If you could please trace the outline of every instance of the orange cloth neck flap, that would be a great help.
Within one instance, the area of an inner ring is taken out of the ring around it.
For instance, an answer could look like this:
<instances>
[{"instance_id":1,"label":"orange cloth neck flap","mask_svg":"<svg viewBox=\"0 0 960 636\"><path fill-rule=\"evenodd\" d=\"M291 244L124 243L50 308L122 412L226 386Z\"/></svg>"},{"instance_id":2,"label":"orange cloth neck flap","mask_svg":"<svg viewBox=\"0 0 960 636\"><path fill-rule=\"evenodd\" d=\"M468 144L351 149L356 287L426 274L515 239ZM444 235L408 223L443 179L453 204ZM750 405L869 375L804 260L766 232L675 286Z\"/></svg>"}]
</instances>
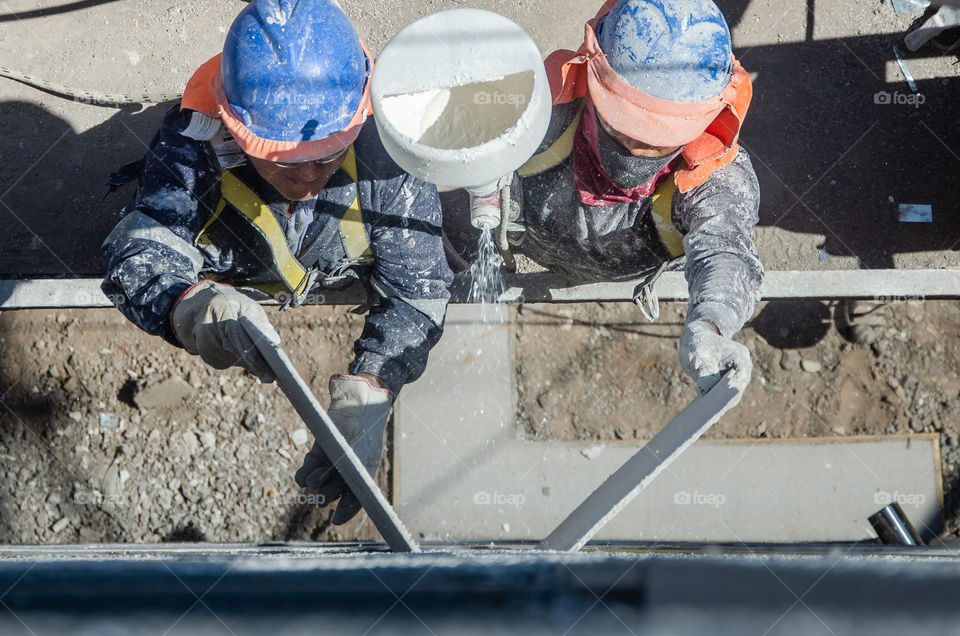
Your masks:
<instances>
[{"instance_id":1,"label":"orange cloth neck flap","mask_svg":"<svg viewBox=\"0 0 960 636\"><path fill-rule=\"evenodd\" d=\"M677 186L682 193L704 183L719 168L732 162L737 156L739 132L752 100L752 85L749 76L737 60L733 59L731 80L720 96L704 102L692 103L661 99L637 90L617 75L600 48L596 35L596 29L600 21L611 11L617 0L609 0L593 20L586 23L584 43L578 51L559 50L551 54L545 62L554 104L568 103L583 98L590 99L599 114L615 129L650 145L666 147L684 146L682 153L686 166L675 173Z\"/></svg>"},{"instance_id":2,"label":"orange cloth neck flap","mask_svg":"<svg viewBox=\"0 0 960 636\"><path fill-rule=\"evenodd\" d=\"M357 138L367 118L373 112L370 96L370 77L372 77L373 59L364 45L363 50L370 62L371 74L366 83L362 99L352 119L345 129L321 139L292 142L273 140L259 137L250 130L231 108L224 92L221 73L221 53L205 63L193 75L187 85L180 108L197 111L220 120L247 155L273 162L297 162L314 160L336 154L351 145Z\"/></svg>"}]
</instances>

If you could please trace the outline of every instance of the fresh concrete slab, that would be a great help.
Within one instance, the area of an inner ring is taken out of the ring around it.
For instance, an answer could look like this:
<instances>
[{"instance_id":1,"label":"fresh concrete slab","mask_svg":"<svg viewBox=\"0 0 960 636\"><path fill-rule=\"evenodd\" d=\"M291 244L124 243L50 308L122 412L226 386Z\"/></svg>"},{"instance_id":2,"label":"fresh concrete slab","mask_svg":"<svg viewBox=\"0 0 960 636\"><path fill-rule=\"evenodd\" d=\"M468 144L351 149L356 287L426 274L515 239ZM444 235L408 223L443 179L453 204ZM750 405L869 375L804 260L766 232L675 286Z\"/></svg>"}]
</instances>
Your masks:
<instances>
[{"instance_id":1,"label":"fresh concrete slab","mask_svg":"<svg viewBox=\"0 0 960 636\"><path fill-rule=\"evenodd\" d=\"M451 307L445 336L434 350L425 377L405 389L395 413L394 503L401 518L418 537L429 540L539 540L547 535L594 489L643 445L638 443L531 442L523 439L514 420L516 400L511 353L510 311L502 307L463 307ZM874 538L867 517L891 501L898 501L919 531L928 538L940 528L942 503L938 438L933 435L772 441L699 441L596 536L597 540L748 542L854 541ZM479 311L488 311L488 323L478 323Z\"/></svg>"}]
</instances>

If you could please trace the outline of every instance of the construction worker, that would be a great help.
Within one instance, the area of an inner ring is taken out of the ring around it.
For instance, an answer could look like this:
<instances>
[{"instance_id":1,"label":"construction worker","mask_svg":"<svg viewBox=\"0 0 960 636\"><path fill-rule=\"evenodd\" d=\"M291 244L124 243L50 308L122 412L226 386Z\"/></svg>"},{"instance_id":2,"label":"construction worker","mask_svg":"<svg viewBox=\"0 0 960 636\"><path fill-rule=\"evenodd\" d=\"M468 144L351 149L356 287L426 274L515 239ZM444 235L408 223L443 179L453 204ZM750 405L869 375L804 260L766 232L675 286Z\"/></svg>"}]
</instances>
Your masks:
<instances>
[{"instance_id":1,"label":"construction worker","mask_svg":"<svg viewBox=\"0 0 960 636\"><path fill-rule=\"evenodd\" d=\"M737 144L739 130L752 96L750 78L733 57L729 30L719 9L709 0L624 0L608 2L586 26L585 40L579 51L557 51L546 59L554 103L549 131L538 153L518 171L513 190L520 199L521 251L542 265L578 281L643 280L635 300L651 322L660 312L651 284L663 271L685 267L691 302L680 342L680 362L702 393L711 389L727 368L737 367L737 381L747 384L752 368L747 348L731 339L756 309L763 272L752 237L758 219L759 185L749 157Z\"/></svg>"},{"instance_id":2,"label":"construction worker","mask_svg":"<svg viewBox=\"0 0 960 636\"><path fill-rule=\"evenodd\" d=\"M419 377L442 331L452 275L443 253L439 196L435 188L404 173L386 154L370 115L369 85L373 61L344 12L330 0L256 0L242 10L229 31L223 53L203 65L190 80L184 98L166 116L142 165L139 196L101 247L107 274L102 289L134 324L203 359L217 370L239 365L266 383L275 378L237 318L248 317L267 334L276 335L260 305L230 285L260 290L292 307L301 304L312 289L342 287L359 279L369 285L372 301L349 374L332 377L330 415L372 475L381 459L382 436L391 406L401 387ZM296 475L298 485L318 490L325 504L341 499L332 522L343 525L361 509L359 503L316 443Z\"/></svg>"}]
</instances>

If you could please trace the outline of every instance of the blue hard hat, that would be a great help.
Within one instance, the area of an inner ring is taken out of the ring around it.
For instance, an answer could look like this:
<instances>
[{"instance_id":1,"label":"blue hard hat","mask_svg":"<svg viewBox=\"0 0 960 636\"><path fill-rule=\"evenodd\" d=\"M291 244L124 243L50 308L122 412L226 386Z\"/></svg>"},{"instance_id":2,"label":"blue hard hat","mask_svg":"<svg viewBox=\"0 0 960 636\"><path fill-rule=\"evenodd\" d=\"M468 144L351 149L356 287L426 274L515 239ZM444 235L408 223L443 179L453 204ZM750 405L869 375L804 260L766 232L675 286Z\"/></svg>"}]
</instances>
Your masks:
<instances>
[{"instance_id":1,"label":"blue hard hat","mask_svg":"<svg viewBox=\"0 0 960 636\"><path fill-rule=\"evenodd\" d=\"M636 89L659 98L684 102L702 102L720 95L731 79L732 45L728 26L718 7L710 0L620 0L597 28L599 45L616 73Z\"/></svg>"},{"instance_id":2,"label":"blue hard hat","mask_svg":"<svg viewBox=\"0 0 960 636\"><path fill-rule=\"evenodd\" d=\"M224 48L221 67L224 90L230 106L253 134L265 139L289 142L309 141L326 137L347 128L361 103L371 67L356 30L341 9L330 0L255 0L240 12L230 29Z\"/></svg>"}]
</instances>

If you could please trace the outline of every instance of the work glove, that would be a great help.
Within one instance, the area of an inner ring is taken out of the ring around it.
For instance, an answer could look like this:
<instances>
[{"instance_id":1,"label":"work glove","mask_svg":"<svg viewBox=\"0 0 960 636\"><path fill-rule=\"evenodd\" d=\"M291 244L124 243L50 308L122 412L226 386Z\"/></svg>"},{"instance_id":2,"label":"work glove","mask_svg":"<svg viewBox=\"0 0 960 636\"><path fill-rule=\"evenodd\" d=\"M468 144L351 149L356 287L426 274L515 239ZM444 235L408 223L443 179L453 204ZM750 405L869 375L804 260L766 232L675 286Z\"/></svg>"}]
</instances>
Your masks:
<instances>
[{"instance_id":1,"label":"work glove","mask_svg":"<svg viewBox=\"0 0 960 636\"><path fill-rule=\"evenodd\" d=\"M732 368L736 370L735 385L744 387L748 384L752 373L752 363L748 349L743 345L718 334L717 329L709 322L697 320L685 325L680 339L679 354L681 366L686 374L696 381L698 392L702 395L710 391L719 381L724 372Z\"/></svg>"},{"instance_id":2,"label":"work glove","mask_svg":"<svg viewBox=\"0 0 960 636\"><path fill-rule=\"evenodd\" d=\"M383 434L393 401L392 393L388 389L375 387L367 379L356 376L337 375L330 379L331 404L328 410L329 415L369 473L374 477L381 457ZM332 519L334 525L344 525L361 510L362 506L316 441L294 478L299 486L316 490L321 497L321 506L325 506L339 498L340 502Z\"/></svg>"},{"instance_id":3,"label":"work glove","mask_svg":"<svg viewBox=\"0 0 960 636\"><path fill-rule=\"evenodd\" d=\"M247 317L268 337L279 343L280 339L260 305L232 287L204 280L187 290L176 303L171 313L173 332L189 354L198 355L208 364L217 369L226 369L232 366L241 366L265 384L275 381L274 374L239 321L240 316Z\"/></svg>"}]
</instances>

